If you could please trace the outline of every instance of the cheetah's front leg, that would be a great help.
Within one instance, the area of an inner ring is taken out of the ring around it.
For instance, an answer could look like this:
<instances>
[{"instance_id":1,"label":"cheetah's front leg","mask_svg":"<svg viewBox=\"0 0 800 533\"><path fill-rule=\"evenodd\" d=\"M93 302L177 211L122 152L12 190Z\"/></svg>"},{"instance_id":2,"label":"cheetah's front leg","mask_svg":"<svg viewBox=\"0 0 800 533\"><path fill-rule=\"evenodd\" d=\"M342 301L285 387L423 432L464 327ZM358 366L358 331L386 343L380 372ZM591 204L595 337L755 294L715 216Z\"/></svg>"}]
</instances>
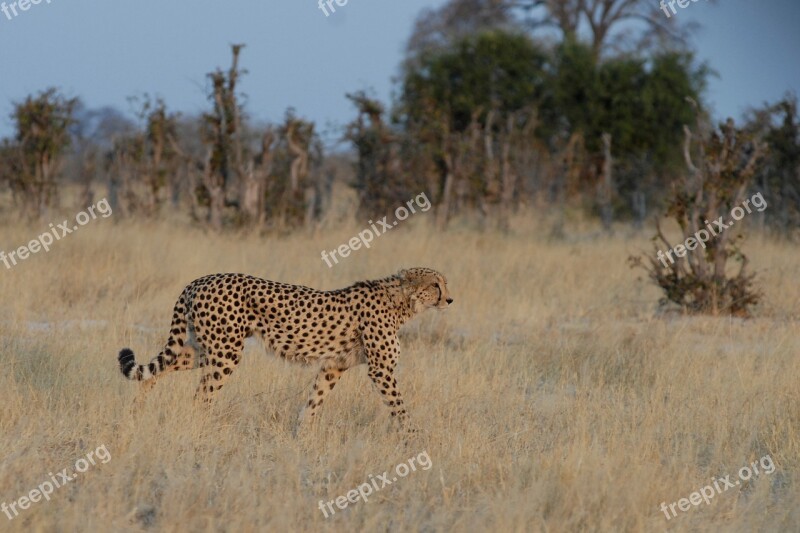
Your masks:
<instances>
[{"instance_id":1,"label":"cheetah's front leg","mask_svg":"<svg viewBox=\"0 0 800 533\"><path fill-rule=\"evenodd\" d=\"M411 424L396 379L393 374L399 355L399 343L396 336L382 352L374 341L365 343L368 360L368 374L377 390L381 395L383 402L390 410L391 416L398 421L401 429L410 433L418 432Z\"/></svg>"}]
</instances>

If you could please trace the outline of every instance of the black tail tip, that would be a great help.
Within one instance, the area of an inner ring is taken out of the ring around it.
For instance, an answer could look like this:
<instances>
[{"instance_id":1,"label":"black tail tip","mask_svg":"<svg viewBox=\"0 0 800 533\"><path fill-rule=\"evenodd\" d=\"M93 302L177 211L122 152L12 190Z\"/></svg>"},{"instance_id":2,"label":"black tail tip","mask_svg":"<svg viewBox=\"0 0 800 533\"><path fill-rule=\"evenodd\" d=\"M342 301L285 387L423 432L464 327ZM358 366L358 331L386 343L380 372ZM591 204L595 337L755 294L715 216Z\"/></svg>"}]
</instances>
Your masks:
<instances>
[{"instance_id":1,"label":"black tail tip","mask_svg":"<svg viewBox=\"0 0 800 533\"><path fill-rule=\"evenodd\" d=\"M118 359L121 371L127 377L131 370L135 365L135 357L133 351L128 348L123 348L118 355Z\"/></svg>"}]
</instances>

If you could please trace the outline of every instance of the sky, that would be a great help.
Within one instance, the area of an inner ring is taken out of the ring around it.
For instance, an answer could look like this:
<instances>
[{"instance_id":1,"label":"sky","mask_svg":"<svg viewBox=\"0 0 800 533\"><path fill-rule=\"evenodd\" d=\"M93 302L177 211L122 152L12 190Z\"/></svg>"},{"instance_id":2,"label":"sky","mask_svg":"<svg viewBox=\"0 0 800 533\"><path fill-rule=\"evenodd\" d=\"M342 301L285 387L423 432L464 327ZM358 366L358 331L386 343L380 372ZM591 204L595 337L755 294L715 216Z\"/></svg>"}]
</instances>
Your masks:
<instances>
[{"instance_id":1,"label":"sky","mask_svg":"<svg viewBox=\"0 0 800 533\"><path fill-rule=\"evenodd\" d=\"M131 2L112 2L96 0L41 0L10 20L0 11L0 137L12 134L11 103L51 86L60 87L66 95L80 97L87 107L113 106L133 117L128 97L145 93L164 98L169 109L193 115L207 110L205 73L230 64L230 43L247 43L239 62L248 72L239 84L247 99L246 111L256 120L279 121L289 105L301 116L315 121L327 140L337 137L336 128L353 119L356 113L344 94L364 89L388 103L412 24L422 8L442 6L444 0L348 0L326 16L314 0L142 0ZM699 59L707 61L720 77L711 79L708 96L717 118L739 117L747 107L777 100L790 90L800 93L800 0L723 0L717 5L701 0L677 11L668 22L695 20L704 27L694 40Z\"/></svg>"}]
</instances>

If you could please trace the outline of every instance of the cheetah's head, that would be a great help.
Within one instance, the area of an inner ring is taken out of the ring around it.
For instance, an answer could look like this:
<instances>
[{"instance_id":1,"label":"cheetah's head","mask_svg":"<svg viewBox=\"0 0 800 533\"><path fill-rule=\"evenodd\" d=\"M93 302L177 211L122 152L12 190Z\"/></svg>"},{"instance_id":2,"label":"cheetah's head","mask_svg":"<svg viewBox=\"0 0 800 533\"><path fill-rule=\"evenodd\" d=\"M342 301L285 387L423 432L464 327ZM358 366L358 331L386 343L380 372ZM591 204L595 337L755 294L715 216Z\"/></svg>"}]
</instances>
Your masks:
<instances>
[{"instance_id":1,"label":"cheetah's head","mask_svg":"<svg viewBox=\"0 0 800 533\"><path fill-rule=\"evenodd\" d=\"M454 301L448 291L446 278L435 270L427 268L411 268L402 270L397 274L400 279L404 297L406 298L413 312L417 314L429 308L445 309Z\"/></svg>"}]
</instances>

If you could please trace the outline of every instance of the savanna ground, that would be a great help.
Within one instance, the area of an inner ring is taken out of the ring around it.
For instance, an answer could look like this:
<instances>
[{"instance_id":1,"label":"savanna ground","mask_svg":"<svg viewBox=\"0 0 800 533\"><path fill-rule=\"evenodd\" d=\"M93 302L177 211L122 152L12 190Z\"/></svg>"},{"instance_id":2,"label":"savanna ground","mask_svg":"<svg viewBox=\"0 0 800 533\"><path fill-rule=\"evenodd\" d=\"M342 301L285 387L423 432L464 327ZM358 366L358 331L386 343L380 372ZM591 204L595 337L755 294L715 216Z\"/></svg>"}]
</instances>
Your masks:
<instances>
[{"instance_id":1,"label":"savanna ground","mask_svg":"<svg viewBox=\"0 0 800 533\"><path fill-rule=\"evenodd\" d=\"M549 240L548 224L519 217L511 234L483 233L458 225L447 233L433 232L421 214L329 269L319 254L340 245L365 226L356 224L313 236L210 235L183 223L135 223L100 218L8 271L0 264L0 450L0 502L10 503L103 444L112 456L10 521L0 513L0 529L12 531L663 531L800 531L800 381L800 249L753 235L746 246L765 298L752 320L685 316L657 311L658 290L625 263L629 254L649 248L648 231L635 235L621 227L614 237L590 237L594 230L579 222L568 225L567 239ZM200 372L173 373L159 382L140 410L131 412L138 385L122 379L115 357L121 346L132 346L140 363L154 356L164 343L175 300L187 282L206 273L235 271L329 290L411 266L429 266L446 273L455 302L446 312L429 311L403 328L399 380L411 415L424 434L406 444L396 435L363 367L348 371L324 407L319 425L311 435L292 437L297 414L313 383L316 370L278 361L256 343L248 343L243 361L209 413L191 403ZM776 468L668 520L658 506L684 497L768 454ZM434 466L417 471L326 519L318 506L425 451ZM46 228L5 217L0 248L7 251L28 242Z\"/></svg>"}]
</instances>

